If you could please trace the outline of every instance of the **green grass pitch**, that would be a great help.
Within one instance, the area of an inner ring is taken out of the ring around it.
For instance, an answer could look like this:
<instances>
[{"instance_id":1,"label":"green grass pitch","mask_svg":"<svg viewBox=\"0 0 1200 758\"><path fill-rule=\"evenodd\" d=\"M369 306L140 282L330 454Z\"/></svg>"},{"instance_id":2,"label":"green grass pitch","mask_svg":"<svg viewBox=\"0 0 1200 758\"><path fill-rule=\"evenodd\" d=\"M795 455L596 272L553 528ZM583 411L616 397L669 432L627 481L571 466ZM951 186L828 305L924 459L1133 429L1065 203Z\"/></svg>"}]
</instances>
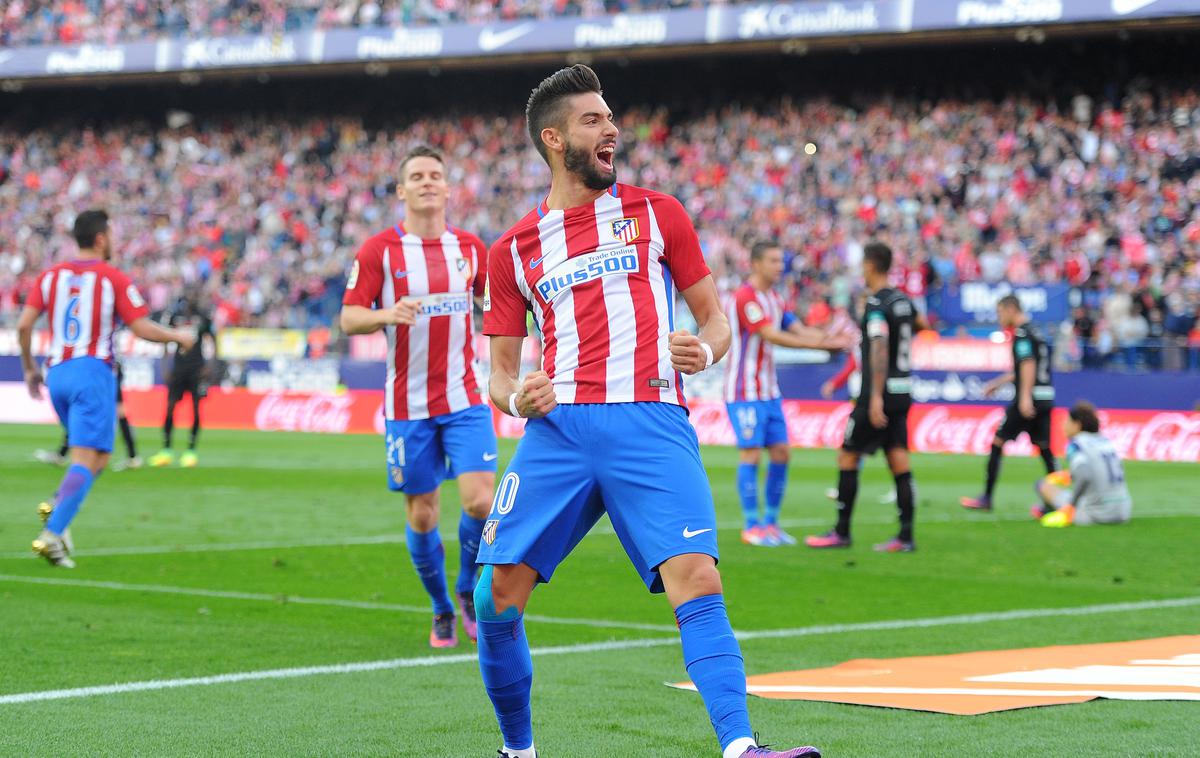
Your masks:
<instances>
[{"instance_id":1,"label":"green grass pitch","mask_svg":"<svg viewBox=\"0 0 1200 758\"><path fill-rule=\"evenodd\" d=\"M31 462L31 450L58 443L51 427L5 426L0 435L0 755L132 755L423 756L455 758L493 757L501 740L468 642L444 653L427 648L430 612L403 545L402 499L385 491L382 440L373 437L209 432L202 437L200 468L105 473L75 524L78 569L55 570L25 552L38 529L35 506L55 488L61 470ZM916 554L878 555L869 548L894 530L894 508L877 504L888 482L879 458L868 462L851 550L829 553L741 546L732 449L705 449L704 454L716 496L726 597L735 629L742 631L834 626L824 633L745 639L743 647L748 674L830 665L852 658L922 655L1195 633L1200 629L1200 605L883 629L862 628L861 623L1024 609L1058 608L1200 596L1200 476L1195 465L1132 463L1126 468L1136 503L1134 523L1118 528L1043 530L1025 516L1040 463L1033 459L1006 459L995 516L963 512L956 498L979 491L983 464L971 457L914 456L919 501ZM699 697L662 686L685 677L666 600L646 593L603 522L531 601L528 634L535 651L615 641L614 646L561 650L535 657L534 716L536 741L544 758L688 758L719 753ZM969 717L751 698L751 718L766 743L819 745L831 756L1195 756L1199 751L1200 702L1102 702ZM834 482L832 451L795 451L783 517L796 536L827 528L834 513L822 490ZM3 696L49 690L374 661L399 661L376 669L24 702ZM443 534L457 534L455 487L443 489ZM142 448L152 452L156 431L139 430ZM447 544L451 579L457 571L457 545ZM502 465L513 446L502 442Z\"/></svg>"}]
</instances>

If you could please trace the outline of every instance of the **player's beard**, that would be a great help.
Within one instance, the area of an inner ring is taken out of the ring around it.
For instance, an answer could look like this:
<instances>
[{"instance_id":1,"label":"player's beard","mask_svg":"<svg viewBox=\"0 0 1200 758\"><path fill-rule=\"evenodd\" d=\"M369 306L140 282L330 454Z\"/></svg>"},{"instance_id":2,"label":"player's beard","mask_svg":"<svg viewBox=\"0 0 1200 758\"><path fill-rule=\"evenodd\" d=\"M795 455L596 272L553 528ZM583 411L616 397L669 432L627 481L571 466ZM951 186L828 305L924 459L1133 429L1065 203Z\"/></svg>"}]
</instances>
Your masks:
<instances>
[{"instance_id":1,"label":"player's beard","mask_svg":"<svg viewBox=\"0 0 1200 758\"><path fill-rule=\"evenodd\" d=\"M615 166L610 172L603 172L597 168L594 162L595 158L594 152L568 143L564 153L564 165L567 170L579 176L587 188L598 191L609 189L616 181L616 171Z\"/></svg>"}]
</instances>

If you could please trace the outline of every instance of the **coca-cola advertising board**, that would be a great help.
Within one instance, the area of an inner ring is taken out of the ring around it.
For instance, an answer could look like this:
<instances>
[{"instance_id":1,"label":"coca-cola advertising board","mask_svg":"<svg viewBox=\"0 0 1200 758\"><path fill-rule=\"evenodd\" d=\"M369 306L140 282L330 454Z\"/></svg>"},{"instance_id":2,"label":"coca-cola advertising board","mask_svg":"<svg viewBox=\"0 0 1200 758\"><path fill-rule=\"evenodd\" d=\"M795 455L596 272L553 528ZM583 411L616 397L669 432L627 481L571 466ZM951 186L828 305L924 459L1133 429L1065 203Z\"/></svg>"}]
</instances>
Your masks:
<instances>
[{"instance_id":1,"label":"coca-cola advertising board","mask_svg":"<svg viewBox=\"0 0 1200 758\"><path fill-rule=\"evenodd\" d=\"M241 388L230 390L213 389L203 405L205 427L218 429L381 434L383 430L383 391L357 390L335 393L274 392L256 393ZM1200 463L1200 412L1136 410L1101 410L1102 429L1125 459ZM910 448L915 452L986 454L1004 413L1003 407L968 405L916 404L909 415ZM791 444L801 448L830 449L840 447L851 405L846 402L783 400ZM0 423L54 423L56 419L48 399L30 400L22 383L0 382ZM722 401L693 400L690 418L702 445L733 445L735 439ZM165 405L165 388L157 387L149 390L125 390L126 410L134 426L158 426L162 421ZM493 411L499 437L520 438L524 421ZM1062 454L1065 444L1061 428L1066 409L1056 409L1052 442L1056 454ZM1008 445L1008 454L1035 454L1032 446L1024 436ZM191 425L190 404L179 405L175 422L181 426Z\"/></svg>"}]
</instances>

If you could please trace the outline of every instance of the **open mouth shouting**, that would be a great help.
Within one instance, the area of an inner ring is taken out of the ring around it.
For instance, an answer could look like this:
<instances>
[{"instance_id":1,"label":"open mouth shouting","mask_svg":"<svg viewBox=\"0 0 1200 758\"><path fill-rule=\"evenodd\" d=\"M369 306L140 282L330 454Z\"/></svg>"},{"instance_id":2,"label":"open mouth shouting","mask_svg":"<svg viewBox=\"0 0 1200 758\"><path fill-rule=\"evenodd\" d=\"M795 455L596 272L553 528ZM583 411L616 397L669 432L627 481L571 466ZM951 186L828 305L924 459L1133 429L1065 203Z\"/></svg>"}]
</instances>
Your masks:
<instances>
[{"instance_id":1,"label":"open mouth shouting","mask_svg":"<svg viewBox=\"0 0 1200 758\"><path fill-rule=\"evenodd\" d=\"M615 142L603 145L597 149L595 155L600 168L604 173L608 174L614 172Z\"/></svg>"}]
</instances>

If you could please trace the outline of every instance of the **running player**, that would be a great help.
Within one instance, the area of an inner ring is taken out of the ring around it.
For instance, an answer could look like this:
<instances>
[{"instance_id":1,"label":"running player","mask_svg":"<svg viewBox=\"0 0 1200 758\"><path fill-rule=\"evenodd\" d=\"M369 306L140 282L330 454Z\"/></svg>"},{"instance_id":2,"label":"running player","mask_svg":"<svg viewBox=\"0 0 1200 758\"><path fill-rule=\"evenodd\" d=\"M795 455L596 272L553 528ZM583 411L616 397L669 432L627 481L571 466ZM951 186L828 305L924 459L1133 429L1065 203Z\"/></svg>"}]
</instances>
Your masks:
<instances>
[{"instance_id":1,"label":"running player","mask_svg":"<svg viewBox=\"0 0 1200 758\"><path fill-rule=\"evenodd\" d=\"M388 488L407 495L407 547L419 577L432 600L434 616L429 644L437 648L457 646L454 606L447 590L444 552L438 528L440 517L439 487L446 477L457 477L463 512L459 522L460 572L455 586L465 633L474 641L476 634L473 593L480 536L491 501L498 455L491 414L480 394L473 344L473 296L484 295L486 250L477 236L448 226L445 219L449 189L442 155L427 147L417 147L401 161L398 194L405 202L404 221L368 239L356 255L344 295L340 326L348 334L369 334L383 329L389 342L385 399Z\"/></svg>"},{"instance_id":2,"label":"running player","mask_svg":"<svg viewBox=\"0 0 1200 758\"><path fill-rule=\"evenodd\" d=\"M1100 422L1095 407L1089 402L1079 401L1069 411L1062 425L1068 441L1067 449L1068 471L1051 474L1040 480L1035 487L1042 502L1032 508L1032 514L1046 526L1059 527L1072 525L1117 524L1128 522L1132 512L1132 503L1120 457L1112 443L1100 433Z\"/></svg>"},{"instance_id":3,"label":"running player","mask_svg":"<svg viewBox=\"0 0 1200 758\"><path fill-rule=\"evenodd\" d=\"M784 265L782 249L775 243L758 242L750 249L751 275L729 300L727 314L731 324L737 324L737 339L733 339L726 367L725 396L727 410L740 452L737 473L737 485L745 520L742 541L748 544L771 546L796 544L796 539L778 526L778 518L785 490L790 452L787 427L775 368L773 345L796 348L837 349L848 346L848 341L805 326L785 307L783 299L774 289L782 277ZM764 446L768 453L763 520L759 520L758 487L759 463Z\"/></svg>"},{"instance_id":4,"label":"running player","mask_svg":"<svg viewBox=\"0 0 1200 758\"><path fill-rule=\"evenodd\" d=\"M806 537L806 545L815 548L842 548L851 546L851 518L858 490L860 458L883 448L896 485L899 532L896 538L874 546L880 552L913 552L914 489L909 460L907 415L911 405L910 353L915 311L912 304L903 293L888 286L888 276L892 260L892 250L880 241L865 245L863 263L864 278L869 295L865 306L862 326L861 389L846 427L844 443L838 455L838 516L835 528L825 534Z\"/></svg>"},{"instance_id":5,"label":"running player","mask_svg":"<svg viewBox=\"0 0 1200 758\"><path fill-rule=\"evenodd\" d=\"M187 350L177 350L167 371L166 381L168 390L166 410L163 428L164 448L149 459L150 466L160 467L171 465L175 459L172 445L175 409L186 393L190 396L192 408L192 423L187 450L178 458L182 467L195 467L198 463L198 457L195 450L201 428L201 402L206 396L206 370L208 356L216 356L217 344L212 321L201 306L197 296L181 297L168 319L171 326L190 330L198 336L194 348Z\"/></svg>"},{"instance_id":6,"label":"running player","mask_svg":"<svg viewBox=\"0 0 1200 758\"><path fill-rule=\"evenodd\" d=\"M122 471L128 469L139 469L143 464L142 459L137 456L136 443L126 412L123 400L123 381L124 377L121 363L114 359L117 411L118 423L127 453L127 459L112 465L113 471ZM34 456L39 462L61 466L69 462L69 436L64 428L62 441L57 451L39 449L35 451ZM48 512L53 508L48 502L38 506Z\"/></svg>"},{"instance_id":7,"label":"running player","mask_svg":"<svg viewBox=\"0 0 1200 758\"><path fill-rule=\"evenodd\" d=\"M72 232L80 248L75 260L50 267L36 279L19 319L18 330L24 376L31 397L39 400L44 380L56 412L68 432L70 463L50 507L38 507L46 526L33 542L33 550L56 566L73 568L69 527L94 482L110 458L114 437L116 402L113 371L113 335L119 319L139 338L162 343L172 342L186 348L194 343L192 334L160 326L146 318L148 310L135 285L124 274L108 263L113 249L107 214L99 209L79 213ZM32 355L32 331L42 311L48 312L51 343L45 380Z\"/></svg>"},{"instance_id":8,"label":"running player","mask_svg":"<svg viewBox=\"0 0 1200 758\"><path fill-rule=\"evenodd\" d=\"M1010 294L999 299L997 309L1000 326L1012 332L1013 371L990 380L984 387L984 396L990 396L1006 384L1015 382L1015 395L993 440L987 464L984 492L977 497L964 497L959 500L964 509L991 511L992 499L1000 468L1004 444L1025 432L1039 451L1047 474L1055 473L1057 466L1050 444L1051 422L1055 395L1051 373L1051 351L1035 327L1024 313L1019 298Z\"/></svg>"},{"instance_id":9,"label":"running player","mask_svg":"<svg viewBox=\"0 0 1200 758\"><path fill-rule=\"evenodd\" d=\"M632 563L652 593L665 591L676 614L688 673L702 695L725 758L779 758L819 754L811 747L778 753L756 746L749 722L742 657L727 616L718 572L715 511L695 432L688 422L681 375L703 372L727 352L731 332L691 223L678 200L654 191L616 183L614 160L618 132L594 71L578 64L546 77L530 95L526 112L529 135L553 174L547 199L503 235L490 251L489 296L483 328L491 337L490 400L506 414L528 418L525 434L499 486L483 535L479 561L484 567L476 590L480 668L504 738L501 757L535 758L530 707L532 664L523 623L525 606L536 584L550 580L557 566L606 510ZM527 310L532 310L543 335L542 369L518 378ZM676 287L698 323L698 335L673 330Z\"/></svg>"}]
</instances>

